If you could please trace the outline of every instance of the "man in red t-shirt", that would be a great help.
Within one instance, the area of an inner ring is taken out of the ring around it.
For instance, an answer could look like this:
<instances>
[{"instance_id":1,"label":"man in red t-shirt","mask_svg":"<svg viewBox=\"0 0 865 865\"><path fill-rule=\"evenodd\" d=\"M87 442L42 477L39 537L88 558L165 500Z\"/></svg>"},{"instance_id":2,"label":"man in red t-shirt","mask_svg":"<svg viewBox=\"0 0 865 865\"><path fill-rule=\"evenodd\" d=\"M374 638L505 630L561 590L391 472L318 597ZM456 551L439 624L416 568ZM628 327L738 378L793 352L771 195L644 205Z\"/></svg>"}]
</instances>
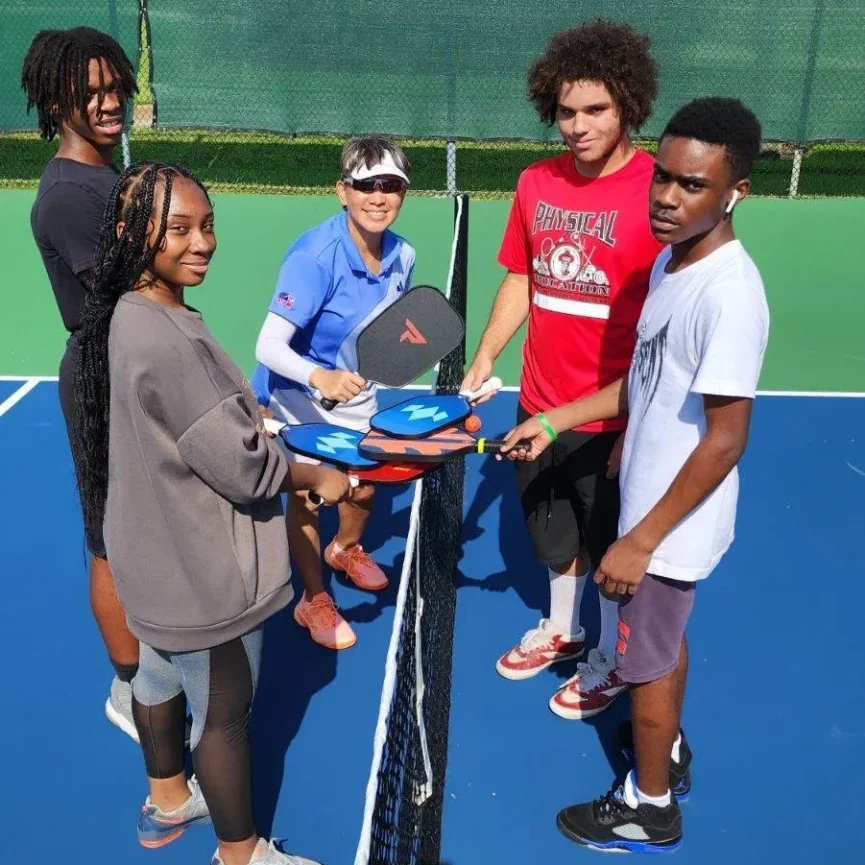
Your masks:
<instances>
[{"instance_id":1,"label":"man in red t-shirt","mask_svg":"<svg viewBox=\"0 0 865 865\"><path fill-rule=\"evenodd\" d=\"M651 233L648 217L648 194L654 159L634 146L630 137L648 118L657 89L657 67L649 52L649 39L620 24L598 20L555 36L529 73L529 96L543 121L557 125L569 152L531 165L520 177L498 259L508 272L498 291L489 321L462 387L475 390L489 378L496 358L527 319L517 422L598 391L627 373L634 347L636 325L647 291L651 268L662 247ZM502 676L516 680L531 677L555 663L580 657L585 650L585 631L580 622L581 599L589 574L618 535L619 493L615 472L624 420L589 424L564 434L535 462L516 462L517 481L527 526L538 559L549 568L551 613L496 662ZM601 632L599 643L573 677L549 700L553 712L568 719L586 718L605 710L626 687L614 670L619 603L600 594Z\"/></svg>"}]
</instances>

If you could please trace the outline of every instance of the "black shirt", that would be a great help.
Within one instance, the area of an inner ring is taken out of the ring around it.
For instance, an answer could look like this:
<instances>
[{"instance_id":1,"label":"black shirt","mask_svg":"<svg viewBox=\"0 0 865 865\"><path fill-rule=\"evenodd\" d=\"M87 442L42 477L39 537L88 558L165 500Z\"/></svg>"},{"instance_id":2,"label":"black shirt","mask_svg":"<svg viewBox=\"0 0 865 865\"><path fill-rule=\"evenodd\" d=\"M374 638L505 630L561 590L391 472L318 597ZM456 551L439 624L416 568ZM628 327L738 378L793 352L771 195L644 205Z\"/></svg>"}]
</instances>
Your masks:
<instances>
[{"instance_id":1,"label":"black shirt","mask_svg":"<svg viewBox=\"0 0 865 865\"><path fill-rule=\"evenodd\" d=\"M52 287L64 325L71 333L79 328L87 289L79 276L95 266L98 241L105 207L119 174L115 167L89 165L65 158L55 157L48 162L41 176L39 189L31 213L31 227Z\"/></svg>"}]
</instances>

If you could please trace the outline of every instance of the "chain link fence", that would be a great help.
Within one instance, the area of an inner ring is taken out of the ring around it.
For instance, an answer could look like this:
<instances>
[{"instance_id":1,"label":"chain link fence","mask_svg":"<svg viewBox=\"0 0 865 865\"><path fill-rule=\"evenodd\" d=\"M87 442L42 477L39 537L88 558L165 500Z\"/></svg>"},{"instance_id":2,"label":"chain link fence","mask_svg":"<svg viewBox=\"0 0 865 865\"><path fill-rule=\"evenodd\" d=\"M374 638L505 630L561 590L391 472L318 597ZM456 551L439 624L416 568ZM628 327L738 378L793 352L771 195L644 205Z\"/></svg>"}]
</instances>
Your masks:
<instances>
[{"instance_id":1,"label":"chain link fence","mask_svg":"<svg viewBox=\"0 0 865 865\"><path fill-rule=\"evenodd\" d=\"M556 130L541 125L526 97L526 71L554 32L598 16L628 22L649 35L662 73L654 114L640 132L640 144L651 150L668 117L685 101L700 95L736 96L756 112L764 128L764 152L753 175L756 194L779 196L865 196L865 21L860 0L788 0L783 5L739 0L647 4L605 0L548 0L543 4L474 0L352 0L207 0L0 0L0 185L28 185L36 179L54 147L35 138L18 85L22 56L38 28L88 24L115 35L138 64L140 92L132 111L129 144L133 159L156 158L185 163L216 189L285 192L321 191L335 182L340 149L347 135L384 132L399 138L413 164L413 192L508 196L525 165L562 150Z\"/></svg>"}]
</instances>

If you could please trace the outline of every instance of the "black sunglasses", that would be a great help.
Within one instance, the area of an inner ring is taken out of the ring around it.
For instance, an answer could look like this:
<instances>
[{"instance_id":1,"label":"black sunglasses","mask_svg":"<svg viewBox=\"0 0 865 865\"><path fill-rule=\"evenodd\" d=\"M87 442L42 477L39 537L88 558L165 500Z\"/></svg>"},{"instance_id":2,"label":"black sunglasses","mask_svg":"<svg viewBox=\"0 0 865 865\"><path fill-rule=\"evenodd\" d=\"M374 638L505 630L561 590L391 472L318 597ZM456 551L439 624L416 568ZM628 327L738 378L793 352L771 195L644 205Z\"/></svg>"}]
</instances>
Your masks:
<instances>
[{"instance_id":1,"label":"black sunglasses","mask_svg":"<svg viewBox=\"0 0 865 865\"><path fill-rule=\"evenodd\" d=\"M360 180L351 178L344 178L344 182L356 190L363 193L373 193L378 187L384 193L394 193L401 192L406 188L406 184L401 178L395 177L374 177Z\"/></svg>"}]
</instances>

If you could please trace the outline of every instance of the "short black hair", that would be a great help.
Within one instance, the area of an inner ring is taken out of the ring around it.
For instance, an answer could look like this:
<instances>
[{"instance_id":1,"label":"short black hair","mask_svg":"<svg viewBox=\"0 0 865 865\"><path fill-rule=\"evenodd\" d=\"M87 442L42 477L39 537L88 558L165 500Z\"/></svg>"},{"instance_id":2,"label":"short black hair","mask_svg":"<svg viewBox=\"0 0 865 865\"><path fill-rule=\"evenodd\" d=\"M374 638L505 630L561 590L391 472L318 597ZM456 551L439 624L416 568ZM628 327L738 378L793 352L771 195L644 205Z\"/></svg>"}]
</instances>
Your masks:
<instances>
[{"instance_id":1,"label":"short black hair","mask_svg":"<svg viewBox=\"0 0 865 865\"><path fill-rule=\"evenodd\" d=\"M762 129L757 117L739 99L720 97L706 97L693 100L679 109L668 122L660 138L667 136L689 138L710 144L723 146L735 180L740 180L747 177L760 151Z\"/></svg>"},{"instance_id":2,"label":"short black hair","mask_svg":"<svg viewBox=\"0 0 865 865\"><path fill-rule=\"evenodd\" d=\"M616 102L624 129L637 131L650 116L657 92L658 66L651 54L649 37L638 33L628 25L598 18L577 28L570 29L553 36L543 56L533 63L528 74L528 96L543 121L552 126L556 120L559 91L563 83L576 80L597 81L604 84Z\"/></svg>"},{"instance_id":3,"label":"short black hair","mask_svg":"<svg viewBox=\"0 0 865 865\"><path fill-rule=\"evenodd\" d=\"M104 59L119 78L119 85L124 101L138 92L133 66L120 44L109 35L89 27L78 27L67 30L41 30L34 38L24 60L20 85L27 95L27 113L34 105L37 109L39 130L43 139L52 140L63 122L70 120L74 111L86 112L89 87L89 64L92 59Z\"/></svg>"}]
</instances>

